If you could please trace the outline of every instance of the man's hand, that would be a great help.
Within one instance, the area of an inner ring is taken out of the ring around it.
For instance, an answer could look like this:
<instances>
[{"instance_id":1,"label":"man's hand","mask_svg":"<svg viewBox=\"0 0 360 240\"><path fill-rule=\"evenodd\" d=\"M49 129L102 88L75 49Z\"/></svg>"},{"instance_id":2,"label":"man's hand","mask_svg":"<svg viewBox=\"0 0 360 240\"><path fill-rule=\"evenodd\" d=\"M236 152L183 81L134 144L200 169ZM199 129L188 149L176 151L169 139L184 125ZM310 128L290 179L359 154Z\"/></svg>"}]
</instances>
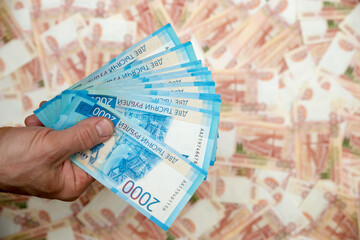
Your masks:
<instances>
[{"instance_id":1,"label":"man's hand","mask_svg":"<svg viewBox=\"0 0 360 240\"><path fill-rule=\"evenodd\" d=\"M79 197L94 180L91 176L75 165L69 160L69 156L77 152L89 149L109 139L113 133L114 129L113 123L109 119L105 118L96 117L85 119L74 126L65 130L59 131L43 127L41 123L34 115L30 115L25 121L27 127L15 128L0 128L0 191L31 195L48 198L53 198L70 201Z\"/></svg>"}]
</instances>

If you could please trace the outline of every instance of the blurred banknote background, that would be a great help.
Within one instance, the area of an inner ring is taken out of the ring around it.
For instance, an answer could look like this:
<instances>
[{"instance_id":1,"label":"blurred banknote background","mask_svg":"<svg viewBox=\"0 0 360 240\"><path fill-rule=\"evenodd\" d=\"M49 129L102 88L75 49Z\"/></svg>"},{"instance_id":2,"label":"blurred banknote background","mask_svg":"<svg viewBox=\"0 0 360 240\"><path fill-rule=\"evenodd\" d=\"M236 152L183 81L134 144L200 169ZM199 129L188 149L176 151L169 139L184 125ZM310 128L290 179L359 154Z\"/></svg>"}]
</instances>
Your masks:
<instances>
[{"instance_id":1,"label":"blurred banknote background","mask_svg":"<svg viewBox=\"0 0 360 240\"><path fill-rule=\"evenodd\" d=\"M161 0L139 1L112 0L0 0L0 126L21 126L25 117L38 107L40 101L49 99L91 73L138 41L170 22L183 42L192 41L198 56L212 70L217 93L221 95L222 103L216 164L169 230L165 232L110 191L96 181L76 202L66 202L0 193L0 239L219 239L292 239L296 240L319 239L360 239L360 20L360 3L356 0L219 0Z\"/></svg>"}]
</instances>

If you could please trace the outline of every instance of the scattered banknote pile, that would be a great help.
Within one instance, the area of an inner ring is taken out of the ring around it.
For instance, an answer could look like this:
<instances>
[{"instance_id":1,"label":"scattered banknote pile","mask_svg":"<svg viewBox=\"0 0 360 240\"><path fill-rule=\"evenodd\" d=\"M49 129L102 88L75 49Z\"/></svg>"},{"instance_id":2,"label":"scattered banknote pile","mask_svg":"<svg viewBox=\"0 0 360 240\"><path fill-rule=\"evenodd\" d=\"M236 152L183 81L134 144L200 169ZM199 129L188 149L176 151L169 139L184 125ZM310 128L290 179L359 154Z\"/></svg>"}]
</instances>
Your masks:
<instances>
[{"instance_id":1,"label":"scattered banknote pile","mask_svg":"<svg viewBox=\"0 0 360 240\"><path fill-rule=\"evenodd\" d=\"M0 125L22 125L24 117L36 109L41 101L51 99L65 90L60 99L49 102L54 106L70 99L84 102L90 113L90 106L96 102L90 96L103 100L96 104L109 113L120 112L119 119L125 123L127 111L135 111L136 106L128 101L130 97L159 106L188 105L183 102L170 103L170 99L184 98L185 92L173 92L168 97L158 95L164 90L148 91L157 93L149 98L149 94L136 95L128 85L119 97L121 105L110 99L115 96L103 91L95 79L93 88L83 89L81 80L136 43L168 23L174 28L182 43L190 41L202 65L183 65L184 71L177 77L185 81L186 76L199 73L196 69L205 66L212 72L216 93L221 95L221 109L215 166L209 168L207 176L168 230L164 231L140 212L97 181L77 200L71 203L7 194L0 194L0 238L9 239L183 239L289 239L293 240L334 239L360 239L360 109L360 5L358 0L207 0L72 0L6 0L0 2ZM120 82L161 87L149 73L142 72L143 77L136 80L126 74ZM210 110L208 103L211 99L195 100L189 95L189 107ZM172 74L165 67L154 75ZM96 158L96 150L82 155ZM72 114L84 114L84 109L78 113L74 105ZM138 124L133 117L128 124ZM168 144L180 153L187 153ZM107 149L99 148L99 155Z\"/></svg>"},{"instance_id":2,"label":"scattered banknote pile","mask_svg":"<svg viewBox=\"0 0 360 240\"><path fill-rule=\"evenodd\" d=\"M215 85L211 77L211 72L198 61L190 41L182 45L172 27L168 24L120 54L102 67L67 90L42 105L35 113L44 126L59 130L68 128L89 117L108 117L115 125L115 134L111 139L87 151L71 156L73 162L130 204L163 229L167 230L206 176L210 165L215 163L220 107L220 95L215 94Z\"/></svg>"}]
</instances>

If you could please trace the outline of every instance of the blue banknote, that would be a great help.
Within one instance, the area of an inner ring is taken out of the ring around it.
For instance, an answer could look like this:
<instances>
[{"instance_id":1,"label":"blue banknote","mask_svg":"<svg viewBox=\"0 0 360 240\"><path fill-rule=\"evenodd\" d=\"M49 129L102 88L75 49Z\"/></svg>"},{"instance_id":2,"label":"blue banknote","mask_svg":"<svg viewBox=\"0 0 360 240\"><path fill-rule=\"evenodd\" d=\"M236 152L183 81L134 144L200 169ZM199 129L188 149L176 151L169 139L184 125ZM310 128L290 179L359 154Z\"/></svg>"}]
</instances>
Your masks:
<instances>
[{"instance_id":1,"label":"blue banknote","mask_svg":"<svg viewBox=\"0 0 360 240\"><path fill-rule=\"evenodd\" d=\"M99 69L71 87L69 89L75 89L82 85L93 82L98 81L106 75L126 66L137 60L150 56L153 54L157 53L181 44L179 39L171 25L167 24L152 34L140 41L128 49L111 60Z\"/></svg>"},{"instance_id":2,"label":"blue banknote","mask_svg":"<svg viewBox=\"0 0 360 240\"><path fill-rule=\"evenodd\" d=\"M113 121L115 128L115 133L109 140L90 149L71 156L73 162L166 231L206 176L210 166L215 164L221 101L220 95L216 94L214 82L210 71L197 58L190 42L182 44L171 26L168 24L128 49L82 80L44 104L33 112L43 124L56 130L66 129L89 117L106 117Z\"/></svg>"},{"instance_id":3,"label":"blue banknote","mask_svg":"<svg viewBox=\"0 0 360 240\"><path fill-rule=\"evenodd\" d=\"M133 79L124 79L120 81L117 81L110 83L102 85L96 86L97 89L101 89L103 87L105 90L113 87L118 88L121 83L121 87L145 84L166 83L171 83L194 82L210 82L214 80L212 80L211 71L206 70L203 67L203 70L195 71L183 70L185 71L159 74L149 76L145 77L141 77ZM91 89L90 87L86 90Z\"/></svg>"},{"instance_id":4,"label":"blue banknote","mask_svg":"<svg viewBox=\"0 0 360 240\"><path fill-rule=\"evenodd\" d=\"M119 81L122 80L131 80L139 78L162 74L171 73L176 73L180 74L187 73L203 71L207 71L209 69L206 67L202 67L201 60L195 60L197 61L192 61L188 63L174 65L172 66L159 69L151 71L142 72L139 74L134 75L124 78L120 75L115 74L111 77L104 78L104 79L93 84L86 84L83 86L78 86L77 90L94 88L101 87L101 85L105 85L106 86L113 83L120 84Z\"/></svg>"},{"instance_id":5,"label":"blue banknote","mask_svg":"<svg viewBox=\"0 0 360 240\"><path fill-rule=\"evenodd\" d=\"M57 128L58 130L70 127L82 120L89 117L98 116L108 117L116 125L114 136L106 142L86 151L71 156L72 161L115 193L166 231L205 177L205 172L166 144L153 138L149 133L119 114L114 110L88 97L76 96L65 114L67 118Z\"/></svg>"},{"instance_id":6,"label":"blue banknote","mask_svg":"<svg viewBox=\"0 0 360 240\"><path fill-rule=\"evenodd\" d=\"M139 97L135 99L128 96L108 96L104 102L104 96L94 95L89 95L95 99L102 102L115 109L124 116L133 121L150 133L155 138L164 142L176 150L207 172L213 157L213 150L216 146L217 133L220 111L220 101L212 101L211 104L212 107L208 109L191 107L173 103L160 101L156 99L151 100ZM185 137L179 139L179 134Z\"/></svg>"}]
</instances>

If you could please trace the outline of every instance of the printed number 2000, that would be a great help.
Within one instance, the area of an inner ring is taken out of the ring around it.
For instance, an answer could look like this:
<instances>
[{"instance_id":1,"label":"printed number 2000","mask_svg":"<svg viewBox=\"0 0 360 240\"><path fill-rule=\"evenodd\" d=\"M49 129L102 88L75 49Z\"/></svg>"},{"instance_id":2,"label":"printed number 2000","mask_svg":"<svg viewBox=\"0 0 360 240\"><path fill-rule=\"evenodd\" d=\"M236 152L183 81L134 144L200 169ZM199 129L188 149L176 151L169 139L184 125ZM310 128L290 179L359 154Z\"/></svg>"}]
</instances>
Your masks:
<instances>
[{"instance_id":1,"label":"printed number 2000","mask_svg":"<svg viewBox=\"0 0 360 240\"><path fill-rule=\"evenodd\" d=\"M113 120L117 119L114 116L109 113L105 112L106 111L99 109L101 108L96 107L93 111L92 113L94 116L105 117L106 117L113 121Z\"/></svg>"},{"instance_id":2,"label":"printed number 2000","mask_svg":"<svg viewBox=\"0 0 360 240\"><path fill-rule=\"evenodd\" d=\"M150 212L152 212L152 209L149 207L160 202L157 198L151 196L151 194L147 192L143 192L143 191L142 187L138 186L135 187L135 183L131 180L127 181L129 182L126 182L122 189L123 193L124 193L131 196L129 197L134 200L140 199L138 201L141 206L146 206L146 209ZM149 201L152 199L153 199L151 202Z\"/></svg>"}]
</instances>

